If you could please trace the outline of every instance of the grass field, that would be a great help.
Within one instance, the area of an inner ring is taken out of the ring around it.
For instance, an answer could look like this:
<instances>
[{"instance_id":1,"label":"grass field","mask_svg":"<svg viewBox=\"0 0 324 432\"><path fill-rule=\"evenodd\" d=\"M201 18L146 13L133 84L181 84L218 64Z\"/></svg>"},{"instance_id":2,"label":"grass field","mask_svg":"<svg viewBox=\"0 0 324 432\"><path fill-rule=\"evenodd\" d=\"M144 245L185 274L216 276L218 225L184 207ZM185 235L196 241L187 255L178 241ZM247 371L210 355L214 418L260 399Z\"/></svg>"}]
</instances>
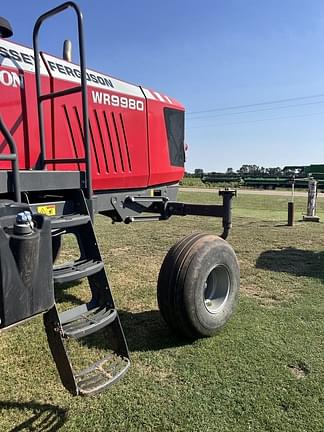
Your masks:
<instances>
[{"instance_id":1,"label":"grass field","mask_svg":"<svg viewBox=\"0 0 324 432\"><path fill-rule=\"evenodd\" d=\"M188 188L194 187L203 188L207 188L207 189L212 187L217 188L234 187L238 187L240 186L239 182L235 182L231 183L229 182L209 183L205 183L200 179L202 178L190 177L185 177L180 181L181 187L190 187Z\"/></svg>"},{"instance_id":2,"label":"grass field","mask_svg":"<svg viewBox=\"0 0 324 432\"><path fill-rule=\"evenodd\" d=\"M181 181L181 187L193 187L206 188L209 186L202 182L201 178L189 177L184 177Z\"/></svg>"},{"instance_id":3,"label":"grass field","mask_svg":"<svg viewBox=\"0 0 324 432\"><path fill-rule=\"evenodd\" d=\"M243 432L247 431L324 432L324 251L324 229L322 224L297 222L294 227L286 227L287 197L242 195L235 199L233 229L229 240L237 253L241 268L241 297L235 316L224 330L215 337L188 343L171 335L158 313L155 292L157 276L164 255L174 242L181 237L195 231L221 233L220 221L209 218L172 218L169 222L113 226L104 217L96 217L96 230L131 352L132 366L125 378L108 392L93 398L73 398L62 388L48 349L40 317L1 335L0 342L0 431L152 431L198 431ZM82 283L56 292L60 307L77 304L87 298L86 285ZM214 194L182 192L179 199L195 202L215 202ZM296 199L296 221L306 207L306 197ZM319 200L319 214L324 221L324 200ZM93 348L101 353L102 345Z\"/></svg>"}]
</instances>

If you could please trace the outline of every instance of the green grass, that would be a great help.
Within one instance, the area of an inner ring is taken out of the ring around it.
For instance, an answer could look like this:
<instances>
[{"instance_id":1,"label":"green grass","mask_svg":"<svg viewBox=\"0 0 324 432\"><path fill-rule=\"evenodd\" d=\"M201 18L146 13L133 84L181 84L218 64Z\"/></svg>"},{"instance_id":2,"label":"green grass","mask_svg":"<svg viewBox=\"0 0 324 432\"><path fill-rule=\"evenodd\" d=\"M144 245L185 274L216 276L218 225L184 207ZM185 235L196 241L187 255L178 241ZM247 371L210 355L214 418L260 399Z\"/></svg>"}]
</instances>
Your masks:
<instances>
[{"instance_id":1,"label":"green grass","mask_svg":"<svg viewBox=\"0 0 324 432\"><path fill-rule=\"evenodd\" d=\"M202 178L192 177L184 177L180 182L181 187L186 187L190 188L194 187L199 188L206 188L204 189L213 188L220 188L231 187L235 188L240 187L240 186L239 182L225 182L211 183L207 182L205 183L200 179Z\"/></svg>"},{"instance_id":2,"label":"green grass","mask_svg":"<svg viewBox=\"0 0 324 432\"><path fill-rule=\"evenodd\" d=\"M207 188L208 186L204 183L202 182L201 178L191 177L185 177L180 181L181 187L192 187Z\"/></svg>"},{"instance_id":3,"label":"green grass","mask_svg":"<svg viewBox=\"0 0 324 432\"><path fill-rule=\"evenodd\" d=\"M157 276L163 258L169 247L181 237L197 230L221 233L220 220L193 217L173 218L169 222L126 225L113 225L103 217L96 217L96 231L131 352L132 366L125 378L110 390L94 398L73 398L62 388L50 355L40 317L2 334L0 340L1 379L0 384L0 431L187 431L240 432L249 431L322 432L324 428L324 285L324 230L322 224L296 222L295 227L286 227L288 198L272 196L239 195L234 204L233 229L229 240L237 253L241 268L241 297L236 313L226 328L215 337L187 343L171 335L158 313L155 292ZM73 305L87 298L86 283L57 291L60 307ZM196 193L182 192L179 199L195 202L220 202L212 193ZM306 209L306 198L297 197L296 202L296 221ZM324 200L319 200L318 212L324 219ZM104 348L98 345L93 348L101 355Z\"/></svg>"}]
</instances>

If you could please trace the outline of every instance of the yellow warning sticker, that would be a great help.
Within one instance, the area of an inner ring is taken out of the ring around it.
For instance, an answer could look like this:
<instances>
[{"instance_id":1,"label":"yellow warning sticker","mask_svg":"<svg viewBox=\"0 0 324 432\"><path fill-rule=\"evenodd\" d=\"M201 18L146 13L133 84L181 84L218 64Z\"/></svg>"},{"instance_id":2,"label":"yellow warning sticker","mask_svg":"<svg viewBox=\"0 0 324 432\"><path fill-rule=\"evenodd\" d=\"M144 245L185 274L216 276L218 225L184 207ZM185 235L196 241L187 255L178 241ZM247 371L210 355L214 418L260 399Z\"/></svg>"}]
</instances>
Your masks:
<instances>
[{"instance_id":1,"label":"yellow warning sticker","mask_svg":"<svg viewBox=\"0 0 324 432\"><path fill-rule=\"evenodd\" d=\"M46 205L44 206L39 206L37 207L37 211L40 215L41 214L48 216L55 216L56 214L56 206L54 205Z\"/></svg>"}]
</instances>

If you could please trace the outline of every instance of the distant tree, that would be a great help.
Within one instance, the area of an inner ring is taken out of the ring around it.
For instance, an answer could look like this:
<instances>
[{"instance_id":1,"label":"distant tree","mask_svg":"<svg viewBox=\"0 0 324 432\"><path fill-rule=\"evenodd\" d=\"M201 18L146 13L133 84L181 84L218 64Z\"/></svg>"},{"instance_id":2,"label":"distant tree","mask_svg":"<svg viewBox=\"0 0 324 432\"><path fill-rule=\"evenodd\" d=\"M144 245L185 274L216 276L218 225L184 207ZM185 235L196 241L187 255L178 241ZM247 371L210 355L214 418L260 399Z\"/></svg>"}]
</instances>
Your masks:
<instances>
[{"instance_id":1,"label":"distant tree","mask_svg":"<svg viewBox=\"0 0 324 432\"><path fill-rule=\"evenodd\" d=\"M266 168L262 166L260 168L258 165L252 164L245 164L241 166L241 168L236 172L239 174L243 176L260 176L258 177L265 176L276 177L284 175L284 174L283 170L279 167L270 167Z\"/></svg>"},{"instance_id":2,"label":"distant tree","mask_svg":"<svg viewBox=\"0 0 324 432\"><path fill-rule=\"evenodd\" d=\"M249 165L244 164L244 165L241 166L237 172L240 174L245 175L243 174L248 174L249 172Z\"/></svg>"},{"instance_id":3,"label":"distant tree","mask_svg":"<svg viewBox=\"0 0 324 432\"><path fill-rule=\"evenodd\" d=\"M195 177L201 177L204 173L203 169L195 169L194 172Z\"/></svg>"},{"instance_id":4,"label":"distant tree","mask_svg":"<svg viewBox=\"0 0 324 432\"><path fill-rule=\"evenodd\" d=\"M228 169L227 167L226 174L229 175L230 175L234 173L233 168L229 167Z\"/></svg>"},{"instance_id":5,"label":"distant tree","mask_svg":"<svg viewBox=\"0 0 324 432\"><path fill-rule=\"evenodd\" d=\"M259 166L251 164L245 164L241 166L241 167L238 171L239 174L244 175L258 175L260 174L260 170Z\"/></svg>"},{"instance_id":6,"label":"distant tree","mask_svg":"<svg viewBox=\"0 0 324 432\"><path fill-rule=\"evenodd\" d=\"M281 176L283 173L282 169L279 167L271 167L273 168L268 168L268 175L274 177Z\"/></svg>"},{"instance_id":7,"label":"distant tree","mask_svg":"<svg viewBox=\"0 0 324 432\"><path fill-rule=\"evenodd\" d=\"M266 167L265 169L262 165L260 168L259 166L258 174L262 176L266 173Z\"/></svg>"},{"instance_id":8,"label":"distant tree","mask_svg":"<svg viewBox=\"0 0 324 432\"><path fill-rule=\"evenodd\" d=\"M185 177L192 178L190 177L195 177L195 175L196 174L192 173L186 171L185 173Z\"/></svg>"}]
</instances>

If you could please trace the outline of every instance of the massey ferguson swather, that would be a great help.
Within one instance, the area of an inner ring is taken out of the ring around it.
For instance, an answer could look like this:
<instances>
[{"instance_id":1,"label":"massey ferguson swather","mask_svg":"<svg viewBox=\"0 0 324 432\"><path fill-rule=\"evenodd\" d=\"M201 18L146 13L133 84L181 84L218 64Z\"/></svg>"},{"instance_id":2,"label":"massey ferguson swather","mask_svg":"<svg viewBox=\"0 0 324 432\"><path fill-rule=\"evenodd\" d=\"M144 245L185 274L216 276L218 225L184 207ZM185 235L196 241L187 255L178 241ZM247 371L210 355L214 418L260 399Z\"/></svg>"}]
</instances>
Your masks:
<instances>
[{"instance_id":1,"label":"massey ferguson swather","mask_svg":"<svg viewBox=\"0 0 324 432\"><path fill-rule=\"evenodd\" d=\"M167 254L161 267L157 285L158 304L163 318L173 331L188 338L211 336L227 323L237 301L239 286L239 268L234 251L225 240L231 226L231 201L234 191L221 191L223 205L188 204L176 201L177 190L184 173L184 107L171 97L140 86L133 85L86 68L82 15L76 3L67 2L40 16L33 29L33 50L6 40L12 35L11 25L4 18L0 18L0 92L1 96L0 137L0 329L4 330L42 313L49 345L63 384L73 395L89 395L104 390L123 376L130 364L128 349L98 246L92 222L96 213L108 216L112 221L126 223L164 221L175 215L209 216L222 218L224 232L219 236L201 233L190 234L175 244ZM39 51L39 31L45 21L71 7L77 15L80 66L71 62L71 42L65 41L63 58L57 58ZM105 335L110 355L78 371L69 354L69 340L95 336L99 329ZM87 277L91 296L91 302L59 313L55 301L55 285L70 283ZM59 252L62 237L70 233L76 237L80 255L77 260L58 265L53 264Z\"/></svg>"}]
</instances>

